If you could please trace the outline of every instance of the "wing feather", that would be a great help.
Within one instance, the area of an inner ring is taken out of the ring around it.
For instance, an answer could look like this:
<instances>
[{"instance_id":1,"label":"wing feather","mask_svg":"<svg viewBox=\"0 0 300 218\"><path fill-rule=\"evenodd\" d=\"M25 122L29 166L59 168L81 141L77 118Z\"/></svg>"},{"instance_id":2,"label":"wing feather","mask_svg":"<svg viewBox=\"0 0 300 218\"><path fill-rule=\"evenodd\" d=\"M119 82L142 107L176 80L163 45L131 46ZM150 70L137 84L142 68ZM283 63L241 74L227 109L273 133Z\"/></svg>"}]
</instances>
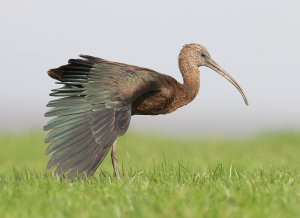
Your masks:
<instances>
[{"instance_id":1,"label":"wing feather","mask_svg":"<svg viewBox=\"0 0 300 218\"><path fill-rule=\"evenodd\" d=\"M146 73L136 73L137 67L107 61L103 59L87 56L80 56L84 59L70 59L68 64L49 71L48 74L53 78L59 80L58 84L62 84L63 88L53 89L51 95L59 98L51 101L46 105L52 108L44 115L47 117L55 117L44 126L44 130L49 131L44 141L49 144L45 154L52 155L47 166L50 169L55 168L57 174L60 175L66 173L71 179L78 175L92 175L101 163L108 152L111 146L118 136L123 135L127 130L130 122L131 114L131 104L136 97L146 92L156 90L159 88L156 83L147 77L145 68L140 68L140 70Z\"/></svg>"}]
</instances>

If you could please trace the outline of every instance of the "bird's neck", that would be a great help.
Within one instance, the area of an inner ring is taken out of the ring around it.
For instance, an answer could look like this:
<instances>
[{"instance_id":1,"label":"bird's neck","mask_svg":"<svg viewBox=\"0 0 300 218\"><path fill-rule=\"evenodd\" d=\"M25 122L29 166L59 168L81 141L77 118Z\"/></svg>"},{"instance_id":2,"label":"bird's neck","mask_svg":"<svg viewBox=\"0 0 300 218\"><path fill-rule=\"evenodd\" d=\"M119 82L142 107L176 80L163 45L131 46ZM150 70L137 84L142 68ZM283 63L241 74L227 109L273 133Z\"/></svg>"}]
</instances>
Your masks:
<instances>
[{"instance_id":1,"label":"bird's neck","mask_svg":"<svg viewBox=\"0 0 300 218\"><path fill-rule=\"evenodd\" d=\"M199 91L200 81L200 77L199 79L200 73L197 65L193 63L194 62L190 60L184 56L179 56L179 67L183 77L183 81L184 81L181 87L180 96L182 98L181 101L183 101L184 105L189 103L195 98Z\"/></svg>"}]
</instances>

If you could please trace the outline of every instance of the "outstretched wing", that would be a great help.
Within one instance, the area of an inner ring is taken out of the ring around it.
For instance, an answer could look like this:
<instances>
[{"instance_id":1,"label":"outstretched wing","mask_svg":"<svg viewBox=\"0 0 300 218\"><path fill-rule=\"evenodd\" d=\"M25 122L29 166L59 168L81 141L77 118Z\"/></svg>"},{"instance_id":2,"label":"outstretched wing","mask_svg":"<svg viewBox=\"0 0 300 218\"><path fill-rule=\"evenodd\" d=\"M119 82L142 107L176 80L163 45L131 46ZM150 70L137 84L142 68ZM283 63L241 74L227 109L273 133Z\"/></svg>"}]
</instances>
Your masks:
<instances>
[{"instance_id":1,"label":"outstretched wing","mask_svg":"<svg viewBox=\"0 0 300 218\"><path fill-rule=\"evenodd\" d=\"M81 56L85 59L71 59L68 64L52 70L48 72L51 77L59 80L58 84L64 84L62 88L52 90L51 96L61 97L60 98L49 102L47 106L52 108L44 115L47 117L54 117L43 129L47 131L50 130L44 142L49 143L46 153L52 156L48 164L49 169L55 168L58 175L65 173L71 178L79 174L92 175L104 158L117 137L124 134L129 126L131 115L131 103L139 95L159 88L155 80L151 79L147 73L154 74L142 68L136 68L130 65L120 64L89 56Z\"/></svg>"}]
</instances>

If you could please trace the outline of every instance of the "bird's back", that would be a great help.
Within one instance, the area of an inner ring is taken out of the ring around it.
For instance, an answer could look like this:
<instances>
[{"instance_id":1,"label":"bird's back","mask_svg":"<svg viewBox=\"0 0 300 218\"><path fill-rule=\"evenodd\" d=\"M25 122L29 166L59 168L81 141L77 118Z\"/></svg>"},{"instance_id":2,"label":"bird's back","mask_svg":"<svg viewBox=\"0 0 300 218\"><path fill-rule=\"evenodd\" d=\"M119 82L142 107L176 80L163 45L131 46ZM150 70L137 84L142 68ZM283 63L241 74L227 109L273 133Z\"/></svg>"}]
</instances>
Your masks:
<instances>
[{"instance_id":1,"label":"bird's back","mask_svg":"<svg viewBox=\"0 0 300 218\"><path fill-rule=\"evenodd\" d=\"M111 85L114 89L118 89L121 94L133 100L138 96L148 91L156 90L160 88L160 74L150 69L135 66L116 62L109 61L101 58L84 55L80 56L88 60L88 64L91 64L90 69L88 73L88 77L92 78L96 76L95 71L99 73L98 78L99 80L101 76L106 75L107 86ZM57 80L62 81L66 75L65 68L70 68L70 64L77 62L84 67L87 63L81 59L70 59L68 64L55 69L52 69L48 71L49 76Z\"/></svg>"}]
</instances>

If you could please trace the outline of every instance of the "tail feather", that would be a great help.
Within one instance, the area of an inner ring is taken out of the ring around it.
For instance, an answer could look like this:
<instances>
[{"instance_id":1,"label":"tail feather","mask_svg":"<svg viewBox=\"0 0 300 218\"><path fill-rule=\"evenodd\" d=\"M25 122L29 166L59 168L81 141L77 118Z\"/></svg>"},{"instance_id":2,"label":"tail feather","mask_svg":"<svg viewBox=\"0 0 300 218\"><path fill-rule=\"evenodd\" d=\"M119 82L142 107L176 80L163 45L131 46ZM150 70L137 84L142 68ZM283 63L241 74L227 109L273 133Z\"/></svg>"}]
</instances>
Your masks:
<instances>
[{"instance_id":1,"label":"tail feather","mask_svg":"<svg viewBox=\"0 0 300 218\"><path fill-rule=\"evenodd\" d=\"M54 69L50 69L48 72L48 75L52 78L56 80L60 80L59 81L62 79L63 71L58 68Z\"/></svg>"}]
</instances>

